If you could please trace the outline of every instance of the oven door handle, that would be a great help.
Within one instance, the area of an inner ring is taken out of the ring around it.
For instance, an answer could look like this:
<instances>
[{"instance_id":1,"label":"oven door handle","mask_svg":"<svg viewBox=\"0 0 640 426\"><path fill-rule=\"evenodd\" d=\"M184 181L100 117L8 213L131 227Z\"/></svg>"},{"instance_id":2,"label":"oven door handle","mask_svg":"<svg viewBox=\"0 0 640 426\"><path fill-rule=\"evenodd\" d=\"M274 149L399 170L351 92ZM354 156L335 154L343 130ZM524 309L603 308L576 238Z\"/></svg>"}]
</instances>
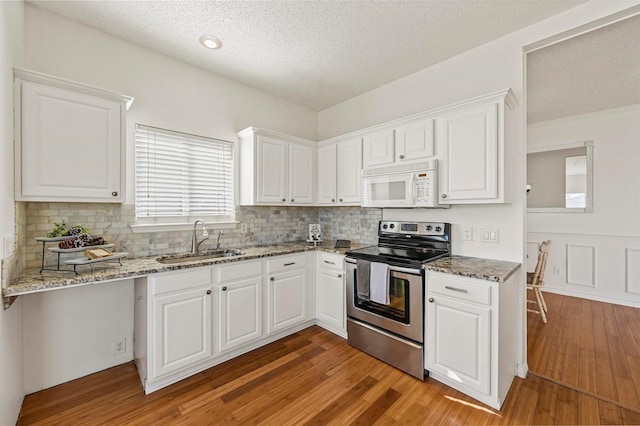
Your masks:
<instances>
[{"instance_id":1,"label":"oven door handle","mask_svg":"<svg viewBox=\"0 0 640 426\"><path fill-rule=\"evenodd\" d=\"M381 334L385 336L400 342L408 345L416 349L422 349L422 346L419 345L405 339L396 336L378 328L373 327L368 324L352 318L349 318L349 322L350 321L362 327Z\"/></svg>"},{"instance_id":2,"label":"oven door handle","mask_svg":"<svg viewBox=\"0 0 640 426\"><path fill-rule=\"evenodd\" d=\"M399 272L411 274L416 275L420 275L422 270L418 269L410 268L405 268L393 265L388 265L389 272ZM347 263L356 265L357 263L356 259L350 258L346 258L345 261ZM379 263L383 263L385 262L381 262Z\"/></svg>"}]
</instances>

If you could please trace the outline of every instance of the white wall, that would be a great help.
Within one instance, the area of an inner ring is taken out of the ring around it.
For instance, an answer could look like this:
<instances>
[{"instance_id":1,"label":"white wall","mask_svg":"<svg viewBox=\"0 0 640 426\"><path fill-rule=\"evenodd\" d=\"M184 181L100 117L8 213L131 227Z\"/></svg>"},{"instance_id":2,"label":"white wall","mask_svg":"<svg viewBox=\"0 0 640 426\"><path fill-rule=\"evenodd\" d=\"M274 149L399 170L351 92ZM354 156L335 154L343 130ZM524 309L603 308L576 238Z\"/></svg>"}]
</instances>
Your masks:
<instances>
[{"instance_id":1,"label":"white wall","mask_svg":"<svg viewBox=\"0 0 640 426\"><path fill-rule=\"evenodd\" d=\"M640 105L534 124L528 127L528 143L530 148L538 148L588 140L594 140L593 168L594 202L593 213L528 213L528 241L537 242L548 239L552 240L545 277L546 289L553 292L640 307L640 166Z\"/></svg>"},{"instance_id":2,"label":"white wall","mask_svg":"<svg viewBox=\"0 0 640 426\"><path fill-rule=\"evenodd\" d=\"M23 22L24 6L22 2L0 2L0 236L13 235L15 227L13 185L13 75L12 66L22 65L23 47ZM22 370L22 300L17 300L9 310L0 309L0 425L14 425L17 419L25 392Z\"/></svg>"},{"instance_id":3,"label":"white wall","mask_svg":"<svg viewBox=\"0 0 640 426\"><path fill-rule=\"evenodd\" d=\"M135 97L133 104L127 115L127 140L133 141L134 124L138 123L235 141L236 132L250 126L262 127L310 139L317 140L317 113L249 87L220 77L27 4L25 10L25 68L93 85ZM131 344L127 354L115 357L110 353L114 336L133 336L133 318L133 284L124 282L77 289L67 289L24 297L25 375L27 391L31 392L95 372L132 359ZM127 143L127 203L134 201L133 144Z\"/></svg>"},{"instance_id":4,"label":"white wall","mask_svg":"<svg viewBox=\"0 0 640 426\"><path fill-rule=\"evenodd\" d=\"M24 370L25 389L28 394L111 367L133 360L134 288L133 279L96 285L90 285L22 296L23 302L24 364L29 367ZM125 339L125 352L121 354L114 354L114 341Z\"/></svg>"}]
</instances>

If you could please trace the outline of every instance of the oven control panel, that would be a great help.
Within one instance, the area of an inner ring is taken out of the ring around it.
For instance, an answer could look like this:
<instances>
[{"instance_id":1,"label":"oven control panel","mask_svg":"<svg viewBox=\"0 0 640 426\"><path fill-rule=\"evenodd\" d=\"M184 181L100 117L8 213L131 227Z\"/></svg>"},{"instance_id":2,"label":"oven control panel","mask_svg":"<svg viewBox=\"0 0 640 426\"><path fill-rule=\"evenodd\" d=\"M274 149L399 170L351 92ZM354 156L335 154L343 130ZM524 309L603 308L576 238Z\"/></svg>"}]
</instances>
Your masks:
<instances>
[{"instance_id":1,"label":"oven control panel","mask_svg":"<svg viewBox=\"0 0 640 426\"><path fill-rule=\"evenodd\" d=\"M436 222L411 222L389 221L380 221L380 233L393 234L424 235L444 235L445 231L445 224Z\"/></svg>"}]
</instances>

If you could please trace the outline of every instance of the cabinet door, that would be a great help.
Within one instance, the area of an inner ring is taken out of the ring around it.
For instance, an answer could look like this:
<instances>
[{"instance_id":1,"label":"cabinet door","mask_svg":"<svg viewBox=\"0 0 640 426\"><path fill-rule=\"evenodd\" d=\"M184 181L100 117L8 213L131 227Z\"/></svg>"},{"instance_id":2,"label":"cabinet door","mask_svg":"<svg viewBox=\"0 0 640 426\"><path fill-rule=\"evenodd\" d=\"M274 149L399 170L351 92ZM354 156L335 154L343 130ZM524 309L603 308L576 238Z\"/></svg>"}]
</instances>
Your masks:
<instances>
[{"instance_id":1,"label":"cabinet door","mask_svg":"<svg viewBox=\"0 0 640 426\"><path fill-rule=\"evenodd\" d=\"M360 138L357 138L337 143L337 188L338 202L348 204L360 204L362 199L361 195L362 143Z\"/></svg>"},{"instance_id":2,"label":"cabinet door","mask_svg":"<svg viewBox=\"0 0 640 426\"><path fill-rule=\"evenodd\" d=\"M23 80L21 84L21 96L20 125L21 135L16 154L20 158L16 199L28 201L117 202L123 200L121 176L123 171L122 156L123 151L122 112L123 105L119 102Z\"/></svg>"},{"instance_id":3,"label":"cabinet door","mask_svg":"<svg viewBox=\"0 0 640 426\"><path fill-rule=\"evenodd\" d=\"M318 176L318 204L335 204L337 200L336 190L337 186L337 153L335 144L322 146L318 150L317 164Z\"/></svg>"},{"instance_id":4,"label":"cabinet door","mask_svg":"<svg viewBox=\"0 0 640 426\"><path fill-rule=\"evenodd\" d=\"M441 161L440 176L440 183L441 203L472 202L492 201L498 199L498 106L495 102L491 104L479 107L442 117L439 126L439 134L446 148L445 161Z\"/></svg>"},{"instance_id":5,"label":"cabinet door","mask_svg":"<svg viewBox=\"0 0 640 426\"><path fill-rule=\"evenodd\" d=\"M289 173L289 197L288 202L295 204L312 204L314 200L314 188L315 160L313 147L289 143L288 149L289 157L288 165Z\"/></svg>"},{"instance_id":6,"label":"cabinet door","mask_svg":"<svg viewBox=\"0 0 640 426\"><path fill-rule=\"evenodd\" d=\"M395 128L396 161L403 161L427 158L434 156L434 120L430 119Z\"/></svg>"},{"instance_id":7,"label":"cabinet door","mask_svg":"<svg viewBox=\"0 0 640 426\"><path fill-rule=\"evenodd\" d=\"M258 135L257 140L257 172L256 179L257 193L256 195L258 203L282 204L286 202L287 198L287 142L272 138Z\"/></svg>"},{"instance_id":8,"label":"cabinet door","mask_svg":"<svg viewBox=\"0 0 640 426\"><path fill-rule=\"evenodd\" d=\"M490 357L491 337L490 324L491 312L490 308L458 301L434 294L429 293L426 305L427 312L426 337L426 359L425 366L427 370L452 378L469 387L486 394L490 394Z\"/></svg>"},{"instance_id":9,"label":"cabinet door","mask_svg":"<svg viewBox=\"0 0 640 426\"><path fill-rule=\"evenodd\" d=\"M152 376L157 377L189 366L213 356L212 335L211 296L211 287L206 287L165 296L161 296L153 298L153 359Z\"/></svg>"},{"instance_id":10,"label":"cabinet door","mask_svg":"<svg viewBox=\"0 0 640 426\"><path fill-rule=\"evenodd\" d=\"M392 164L394 161L394 134L393 129L391 129L367 135L363 137L363 167L366 168L373 166L388 164Z\"/></svg>"},{"instance_id":11,"label":"cabinet door","mask_svg":"<svg viewBox=\"0 0 640 426\"><path fill-rule=\"evenodd\" d=\"M268 332L272 333L304 321L306 320L307 293L306 270L299 270L288 273L269 276L268 287Z\"/></svg>"},{"instance_id":12,"label":"cabinet door","mask_svg":"<svg viewBox=\"0 0 640 426\"><path fill-rule=\"evenodd\" d=\"M262 336L262 277L256 277L248 279L220 285L219 312L220 316L219 327L220 350L224 351L252 341Z\"/></svg>"},{"instance_id":13,"label":"cabinet door","mask_svg":"<svg viewBox=\"0 0 640 426\"><path fill-rule=\"evenodd\" d=\"M318 268L316 276L316 315L318 320L341 331L345 331L345 320L346 316L345 301L344 271L336 271L335 269L323 268Z\"/></svg>"}]
</instances>

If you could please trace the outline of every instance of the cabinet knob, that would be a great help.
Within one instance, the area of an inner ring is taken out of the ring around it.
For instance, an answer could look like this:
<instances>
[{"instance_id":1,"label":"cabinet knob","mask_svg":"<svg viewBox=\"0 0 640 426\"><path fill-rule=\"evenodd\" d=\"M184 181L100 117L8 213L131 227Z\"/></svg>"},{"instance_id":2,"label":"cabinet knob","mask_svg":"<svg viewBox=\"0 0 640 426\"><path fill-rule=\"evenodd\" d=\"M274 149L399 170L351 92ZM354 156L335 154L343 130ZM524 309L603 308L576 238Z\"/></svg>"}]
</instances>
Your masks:
<instances>
[{"instance_id":1,"label":"cabinet knob","mask_svg":"<svg viewBox=\"0 0 640 426\"><path fill-rule=\"evenodd\" d=\"M211 290L207 290L206 294L209 295L211 294Z\"/></svg>"},{"instance_id":2,"label":"cabinet knob","mask_svg":"<svg viewBox=\"0 0 640 426\"><path fill-rule=\"evenodd\" d=\"M342 278L342 274L338 274L338 278Z\"/></svg>"},{"instance_id":3,"label":"cabinet knob","mask_svg":"<svg viewBox=\"0 0 640 426\"><path fill-rule=\"evenodd\" d=\"M404 155L400 155L399 158L400 160L401 158L401 160L405 158L405 156Z\"/></svg>"},{"instance_id":4,"label":"cabinet knob","mask_svg":"<svg viewBox=\"0 0 640 426\"><path fill-rule=\"evenodd\" d=\"M331 202L335 202L336 201L333 197L331 200Z\"/></svg>"},{"instance_id":5,"label":"cabinet knob","mask_svg":"<svg viewBox=\"0 0 640 426\"><path fill-rule=\"evenodd\" d=\"M223 286L222 289L222 291L227 291L227 287L225 286Z\"/></svg>"},{"instance_id":6,"label":"cabinet knob","mask_svg":"<svg viewBox=\"0 0 640 426\"><path fill-rule=\"evenodd\" d=\"M341 198L340 197L339 202L343 202L343 199Z\"/></svg>"},{"instance_id":7,"label":"cabinet knob","mask_svg":"<svg viewBox=\"0 0 640 426\"><path fill-rule=\"evenodd\" d=\"M110 194L115 197L119 196L118 195L118 192L116 191L114 191Z\"/></svg>"},{"instance_id":8,"label":"cabinet knob","mask_svg":"<svg viewBox=\"0 0 640 426\"><path fill-rule=\"evenodd\" d=\"M274 277L270 277L270 281L274 281L276 279Z\"/></svg>"},{"instance_id":9,"label":"cabinet knob","mask_svg":"<svg viewBox=\"0 0 640 426\"><path fill-rule=\"evenodd\" d=\"M291 202L294 202L294 199L292 197Z\"/></svg>"},{"instance_id":10,"label":"cabinet knob","mask_svg":"<svg viewBox=\"0 0 640 426\"><path fill-rule=\"evenodd\" d=\"M434 301L434 298L430 298L427 300L431 303L435 302Z\"/></svg>"},{"instance_id":11,"label":"cabinet knob","mask_svg":"<svg viewBox=\"0 0 640 426\"><path fill-rule=\"evenodd\" d=\"M286 199L284 198L282 198L282 202L286 202Z\"/></svg>"},{"instance_id":12,"label":"cabinet knob","mask_svg":"<svg viewBox=\"0 0 640 426\"><path fill-rule=\"evenodd\" d=\"M442 194L441 197L442 198L444 199L448 197L447 196L446 194Z\"/></svg>"}]
</instances>

